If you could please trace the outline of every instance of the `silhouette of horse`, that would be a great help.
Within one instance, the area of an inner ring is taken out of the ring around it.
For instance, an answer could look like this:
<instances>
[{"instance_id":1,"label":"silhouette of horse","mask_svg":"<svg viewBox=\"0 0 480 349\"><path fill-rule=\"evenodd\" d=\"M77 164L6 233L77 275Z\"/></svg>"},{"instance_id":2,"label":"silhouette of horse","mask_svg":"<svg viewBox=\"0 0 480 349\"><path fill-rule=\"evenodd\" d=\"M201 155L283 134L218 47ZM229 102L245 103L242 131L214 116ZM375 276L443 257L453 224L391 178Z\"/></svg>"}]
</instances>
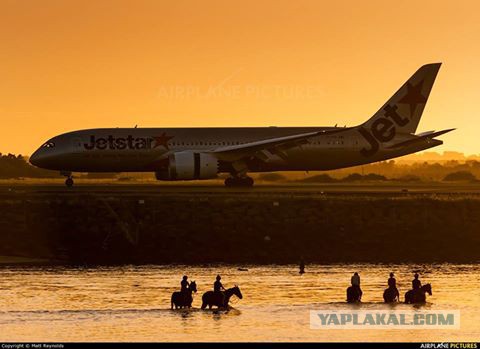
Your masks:
<instances>
[{"instance_id":1,"label":"silhouette of horse","mask_svg":"<svg viewBox=\"0 0 480 349\"><path fill-rule=\"evenodd\" d=\"M232 296L235 295L242 300L243 296L238 286L227 289L225 292L216 293L213 291L208 291L203 294L202 299L202 304L201 309L205 309L208 306L211 310L212 306L216 306L219 308L224 308L228 309L228 304Z\"/></svg>"},{"instance_id":2,"label":"silhouette of horse","mask_svg":"<svg viewBox=\"0 0 480 349\"><path fill-rule=\"evenodd\" d=\"M360 287L355 287L351 286L347 288L347 302L350 303L361 302L362 291L361 291Z\"/></svg>"},{"instance_id":3,"label":"silhouette of horse","mask_svg":"<svg viewBox=\"0 0 480 349\"><path fill-rule=\"evenodd\" d=\"M398 289L395 287L390 287L386 289L385 290L383 294L384 302L387 303L391 303L396 302L400 300L399 295Z\"/></svg>"},{"instance_id":4,"label":"silhouette of horse","mask_svg":"<svg viewBox=\"0 0 480 349\"><path fill-rule=\"evenodd\" d=\"M427 293L432 296L432 289L431 284L424 284L420 289L414 290L410 290L405 293L405 303L410 304L421 303L425 303L426 301L426 293Z\"/></svg>"},{"instance_id":5,"label":"silhouette of horse","mask_svg":"<svg viewBox=\"0 0 480 349\"><path fill-rule=\"evenodd\" d=\"M175 308L176 309L186 307L191 308L191 305L193 301L192 292L197 292L196 283L195 281L192 281L187 289L185 294L179 291L173 292L171 298L171 309Z\"/></svg>"}]
</instances>

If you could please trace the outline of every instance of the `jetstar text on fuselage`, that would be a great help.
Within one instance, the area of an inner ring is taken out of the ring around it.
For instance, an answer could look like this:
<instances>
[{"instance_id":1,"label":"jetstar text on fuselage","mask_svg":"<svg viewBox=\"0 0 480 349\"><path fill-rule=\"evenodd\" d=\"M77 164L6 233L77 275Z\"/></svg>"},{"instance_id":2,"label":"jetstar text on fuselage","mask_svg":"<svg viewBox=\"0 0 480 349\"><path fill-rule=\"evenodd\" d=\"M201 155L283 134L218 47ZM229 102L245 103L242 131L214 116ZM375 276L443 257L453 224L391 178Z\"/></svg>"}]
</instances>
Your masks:
<instances>
[{"instance_id":1,"label":"jetstar text on fuselage","mask_svg":"<svg viewBox=\"0 0 480 349\"><path fill-rule=\"evenodd\" d=\"M127 149L131 150L148 149L156 148L157 146L162 145L166 148L166 144L159 144L158 140L153 137L135 137L131 135L124 137L116 137L112 135L105 137L96 137L95 135L91 135L88 143L83 143L85 150L92 150L96 149L100 150L111 149L113 150L116 149L120 150Z\"/></svg>"}]
</instances>

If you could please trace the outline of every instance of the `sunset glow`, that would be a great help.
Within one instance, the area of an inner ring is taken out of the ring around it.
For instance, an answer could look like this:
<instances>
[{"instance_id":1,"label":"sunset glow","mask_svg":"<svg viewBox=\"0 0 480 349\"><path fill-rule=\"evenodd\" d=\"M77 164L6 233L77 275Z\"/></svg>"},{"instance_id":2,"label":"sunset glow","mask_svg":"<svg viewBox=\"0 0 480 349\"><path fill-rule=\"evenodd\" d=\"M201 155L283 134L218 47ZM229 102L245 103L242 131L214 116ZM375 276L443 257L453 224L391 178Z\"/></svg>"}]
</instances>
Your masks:
<instances>
[{"instance_id":1,"label":"sunset glow","mask_svg":"<svg viewBox=\"0 0 480 349\"><path fill-rule=\"evenodd\" d=\"M424 63L443 62L418 131L437 130L457 127L456 131L443 137L445 144L435 150L455 150L470 154L479 153L478 118L480 67L478 63L480 56L480 4L475 1L395 1L364 1L360 7L356 1L283 1L273 0L232 2L222 1L18 1L0 0L0 112L1 124L0 151L29 155L44 141L54 135L71 130L96 127L249 126L326 126L359 124L367 119Z\"/></svg>"}]
</instances>

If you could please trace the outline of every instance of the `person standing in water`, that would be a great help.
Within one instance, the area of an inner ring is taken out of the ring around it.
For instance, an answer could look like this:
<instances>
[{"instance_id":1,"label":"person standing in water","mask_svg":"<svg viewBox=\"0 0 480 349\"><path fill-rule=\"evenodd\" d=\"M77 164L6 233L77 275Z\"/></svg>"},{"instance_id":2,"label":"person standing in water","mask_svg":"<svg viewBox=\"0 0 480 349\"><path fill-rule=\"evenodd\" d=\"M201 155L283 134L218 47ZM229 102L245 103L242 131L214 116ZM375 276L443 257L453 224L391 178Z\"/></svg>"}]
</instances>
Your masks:
<instances>
[{"instance_id":1,"label":"person standing in water","mask_svg":"<svg viewBox=\"0 0 480 349\"><path fill-rule=\"evenodd\" d=\"M301 257L299 267L299 273L301 274L305 273L305 262L303 258L304 257Z\"/></svg>"}]
</instances>

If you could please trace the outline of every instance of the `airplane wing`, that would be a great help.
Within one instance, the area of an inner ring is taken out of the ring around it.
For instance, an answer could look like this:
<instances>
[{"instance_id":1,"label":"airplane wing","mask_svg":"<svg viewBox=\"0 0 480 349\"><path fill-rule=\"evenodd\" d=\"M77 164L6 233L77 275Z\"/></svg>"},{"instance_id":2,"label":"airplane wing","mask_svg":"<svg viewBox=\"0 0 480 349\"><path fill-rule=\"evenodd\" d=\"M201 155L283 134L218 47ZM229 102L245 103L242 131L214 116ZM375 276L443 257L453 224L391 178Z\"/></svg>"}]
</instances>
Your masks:
<instances>
[{"instance_id":1,"label":"airplane wing","mask_svg":"<svg viewBox=\"0 0 480 349\"><path fill-rule=\"evenodd\" d=\"M287 136L268 139L236 145L221 147L211 152L219 159L226 161L236 161L247 157L258 156L265 159L266 152L284 157L284 150L307 143L309 138L313 137L330 135L346 131L353 128L345 128L305 133Z\"/></svg>"},{"instance_id":2,"label":"airplane wing","mask_svg":"<svg viewBox=\"0 0 480 349\"><path fill-rule=\"evenodd\" d=\"M414 144L420 141L424 141L430 139L430 140L436 137L452 131L456 129L454 129L454 128L435 132L431 131L423 133L419 135L414 138L398 143L392 145L387 148L392 149L406 146Z\"/></svg>"}]
</instances>

